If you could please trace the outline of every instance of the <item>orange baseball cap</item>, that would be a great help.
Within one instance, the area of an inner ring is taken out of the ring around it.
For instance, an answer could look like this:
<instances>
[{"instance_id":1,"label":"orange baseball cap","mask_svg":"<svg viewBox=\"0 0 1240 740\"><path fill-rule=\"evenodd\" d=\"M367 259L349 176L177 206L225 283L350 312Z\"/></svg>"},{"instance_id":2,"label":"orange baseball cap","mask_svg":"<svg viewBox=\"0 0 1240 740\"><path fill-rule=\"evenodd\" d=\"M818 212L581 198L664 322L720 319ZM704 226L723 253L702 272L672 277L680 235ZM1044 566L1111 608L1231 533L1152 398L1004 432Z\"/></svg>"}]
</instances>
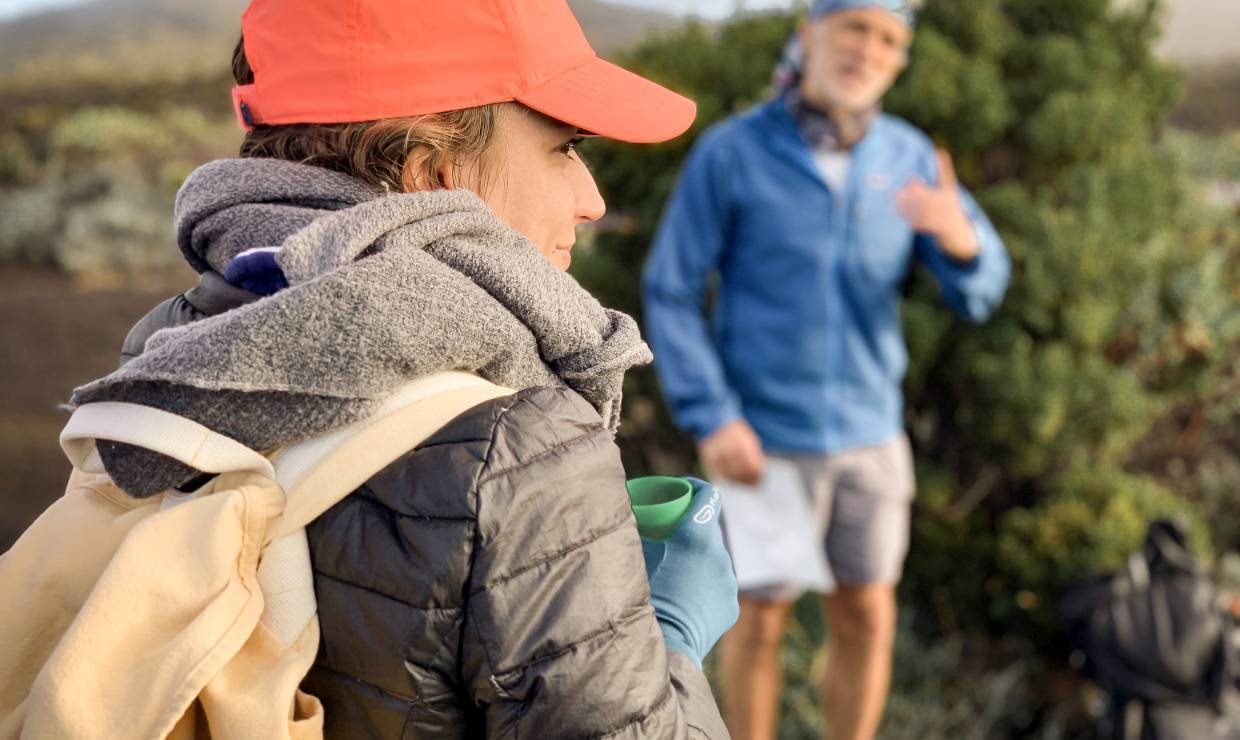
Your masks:
<instances>
[{"instance_id":1,"label":"orange baseball cap","mask_svg":"<svg viewBox=\"0 0 1240 740\"><path fill-rule=\"evenodd\" d=\"M586 132L633 143L660 142L682 134L692 123L697 108L691 100L597 57L564 0L253 0L241 18L245 49L255 83L235 87L231 93L239 122L247 131L257 124L331 123L358 122L441 112L512 100Z\"/></svg>"}]
</instances>

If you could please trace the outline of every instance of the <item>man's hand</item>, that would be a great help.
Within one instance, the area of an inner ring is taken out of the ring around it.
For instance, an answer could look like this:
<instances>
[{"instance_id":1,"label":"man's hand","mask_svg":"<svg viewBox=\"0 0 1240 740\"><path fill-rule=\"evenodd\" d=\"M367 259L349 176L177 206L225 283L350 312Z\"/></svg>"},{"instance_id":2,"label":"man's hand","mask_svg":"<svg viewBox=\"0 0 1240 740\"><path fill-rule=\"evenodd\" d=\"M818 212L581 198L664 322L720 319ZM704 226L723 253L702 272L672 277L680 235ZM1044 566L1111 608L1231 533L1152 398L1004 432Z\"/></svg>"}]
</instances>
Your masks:
<instances>
[{"instance_id":1,"label":"man's hand","mask_svg":"<svg viewBox=\"0 0 1240 740\"><path fill-rule=\"evenodd\" d=\"M945 150L940 149L936 152L939 174L937 186L932 187L915 177L910 180L896 196L897 209L915 231L933 236L946 254L956 261L966 262L976 257L979 246L973 226L964 210L951 157Z\"/></svg>"},{"instance_id":2,"label":"man's hand","mask_svg":"<svg viewBox=\"0 0 1240 740\"><path fill-rule=\"evenodd\" d=\"M741 418L720 427L700 442L698 446L701 461L710 475L716 475L751 486L760 483L765 464L765 458L759 438L747 422Z\"/></svg>"}]
</instances>

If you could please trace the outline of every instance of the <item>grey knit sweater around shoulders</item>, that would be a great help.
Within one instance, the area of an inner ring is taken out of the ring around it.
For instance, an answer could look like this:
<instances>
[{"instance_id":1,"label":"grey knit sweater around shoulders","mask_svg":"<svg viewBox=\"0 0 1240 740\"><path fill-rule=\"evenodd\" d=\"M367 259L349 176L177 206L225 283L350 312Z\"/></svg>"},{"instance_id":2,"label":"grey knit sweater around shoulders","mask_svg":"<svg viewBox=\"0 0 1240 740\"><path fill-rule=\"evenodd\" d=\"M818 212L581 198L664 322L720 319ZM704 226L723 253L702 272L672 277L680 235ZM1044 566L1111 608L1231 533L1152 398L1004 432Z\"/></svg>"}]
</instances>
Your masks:
<instances>
[{"instance_id":1,"label":"grey knit sweater around shoulders","mask_svg":"<svg viewBox=\"0 0 1240 740\"><path fill-rule=\"evenodd\" d=\"M413 378L444 370L466 370L509 387L570 387L593 405L614 432L619 422L623 374L632 366L652 359L631 317L602 307L570 276L554 269L529 241L499 221L476 195L462 190L401 194L381 194L344 175L275 159L220 160L198 169L179 191L176 208L177 241L190 264L200 271L222 271L231 258L247 249L274 245L290 287L266 298L192 324L161 330L146 341L144 352L112 374L75 390L70 406L95 401L131 401L184 415L258 450L279 447L362 418L389 393ZM197 473L170 459L124 445L104 445L99 450L113 480L134 496L150 495L193 479Z\"/></svg>"}]
</instances>

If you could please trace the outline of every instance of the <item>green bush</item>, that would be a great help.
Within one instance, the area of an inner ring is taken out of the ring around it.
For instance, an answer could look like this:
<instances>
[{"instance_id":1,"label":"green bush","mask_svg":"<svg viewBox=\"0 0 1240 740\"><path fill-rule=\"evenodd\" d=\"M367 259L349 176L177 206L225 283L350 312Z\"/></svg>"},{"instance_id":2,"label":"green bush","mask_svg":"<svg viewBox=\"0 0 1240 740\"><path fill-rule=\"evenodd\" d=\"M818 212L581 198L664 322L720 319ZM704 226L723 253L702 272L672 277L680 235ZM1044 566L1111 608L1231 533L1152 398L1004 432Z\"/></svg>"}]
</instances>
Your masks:
<instances>
[{"instance_id":1,"label":"green bush","mask_svg":"<svg viewBox=\"0 0 1240 740\"><path fill-rule=\"evenodd\" d=\"M22 137L13 132L6 132L0 135L0 187L23 184L34 178L36 166L34 155Z\"/></svg>"},{"instance_id":2,"label":"green bush","mask_svg":"<svg viewBox=\"0 0 1240 740\"><path fill-rule=\"evenodd\" d=\"M47 121L48 130L41 136L42 158L37 163L23 139L13 134L0 142L0 183L6 179L14 185L0 203L0 259L52 264L70 272L134 270L179 266L182 258L172 244L172 208L176 189L193 168L204 161L233 153L238 139L231 120L209 120L193 108L169 108L152 112L109 106L86 107Z\"/></svg>"}]
</instances>

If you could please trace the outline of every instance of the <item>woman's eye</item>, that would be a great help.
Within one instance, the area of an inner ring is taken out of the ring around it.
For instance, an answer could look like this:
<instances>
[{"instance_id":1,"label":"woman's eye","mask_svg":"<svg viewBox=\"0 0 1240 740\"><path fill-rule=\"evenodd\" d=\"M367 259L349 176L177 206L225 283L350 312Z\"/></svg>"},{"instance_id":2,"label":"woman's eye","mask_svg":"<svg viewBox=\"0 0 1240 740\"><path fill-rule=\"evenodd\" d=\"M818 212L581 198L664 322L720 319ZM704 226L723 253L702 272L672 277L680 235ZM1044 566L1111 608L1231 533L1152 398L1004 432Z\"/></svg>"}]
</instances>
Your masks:
<instances>
[{"instance_id":1,"label":"woman's eye","mask_svg":"<svg viewBox=\"0 0 1240 740\"><path fill-rule=\"evenodd\" d=\"M584 138L579 136L571 139L566 142L560 147L560 151L566 155L571 155L577 151L577 147L583 142Z\"/></svg>"}]
</instances>

